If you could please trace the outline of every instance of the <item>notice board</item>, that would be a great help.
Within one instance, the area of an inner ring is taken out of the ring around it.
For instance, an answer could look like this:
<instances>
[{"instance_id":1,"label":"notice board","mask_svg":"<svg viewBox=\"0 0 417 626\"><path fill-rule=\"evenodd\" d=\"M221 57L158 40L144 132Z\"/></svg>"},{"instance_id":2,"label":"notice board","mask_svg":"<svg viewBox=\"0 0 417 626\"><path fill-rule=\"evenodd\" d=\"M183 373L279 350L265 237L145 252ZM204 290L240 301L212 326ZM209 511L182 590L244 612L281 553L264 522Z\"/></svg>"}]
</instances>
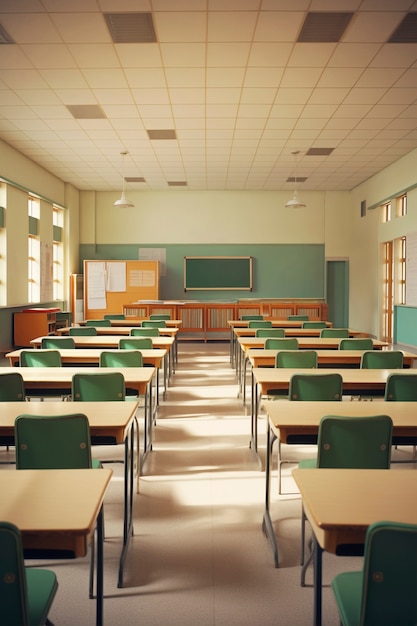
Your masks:
<instances>
[{"instance_id":1,"label":"notice board","mask_svg":"<svg viewBox=\"0 0 417 626\"><path fill-rule=\"evenodd\" d=\"M184 258L184 290L252 290L252 256L236 256L232 257L220 256L190 256Z\"/></svg>"},{"instance_id":2,"label":"notice board","mask_svg":"<svg viewBox=\"0 0 417 626\"><path fill-rule=\"evenodd\" d=\"M106 314L122 314L124 304L141 300L159 300L159 261L153 260L84 260L84 319L100 319Z\"/></svg>"}]
</instances>

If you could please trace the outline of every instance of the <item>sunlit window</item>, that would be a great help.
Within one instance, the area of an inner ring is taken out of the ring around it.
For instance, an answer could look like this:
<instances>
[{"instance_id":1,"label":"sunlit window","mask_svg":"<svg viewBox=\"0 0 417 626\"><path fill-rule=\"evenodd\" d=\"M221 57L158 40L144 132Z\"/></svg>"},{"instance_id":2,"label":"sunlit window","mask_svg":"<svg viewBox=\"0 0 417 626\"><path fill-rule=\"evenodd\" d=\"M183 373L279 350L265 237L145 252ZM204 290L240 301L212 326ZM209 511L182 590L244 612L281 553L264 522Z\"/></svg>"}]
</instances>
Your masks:
<instances>
[{"instance_id":1,"label":"sunlit window","mask_svg":"<svg viewBox=\"0 0 417 626\"><path fill-rule=\"evenodd\" d=\"M31 303L40 302L40 242L38 237L29 234L28 241L28 301Z\"/></svg>"},{"instance_id":2,"label":"sunlit window","mask_svg":"<svg viewBox=\"0 0 417 626\"><path fill-rule=\"evenodd\" d=\"M53 300L62 300L64 297L64 284L63 241L64 211L58 207L53 206L53 234L54 232L53 241Z\"/></svg>"}]
</instances>

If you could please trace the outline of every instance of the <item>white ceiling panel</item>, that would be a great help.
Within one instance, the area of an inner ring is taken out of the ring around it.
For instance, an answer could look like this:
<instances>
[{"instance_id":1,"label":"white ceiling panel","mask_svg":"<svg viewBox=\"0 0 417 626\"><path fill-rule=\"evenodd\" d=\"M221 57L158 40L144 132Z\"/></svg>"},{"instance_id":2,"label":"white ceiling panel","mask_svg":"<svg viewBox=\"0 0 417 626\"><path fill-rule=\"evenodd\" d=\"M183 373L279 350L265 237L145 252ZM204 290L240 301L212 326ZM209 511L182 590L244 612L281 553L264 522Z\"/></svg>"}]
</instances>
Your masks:
<instances>
[{"instance_id":1,"label":"white ceiling panel","mask_svg":"<svg viewBox=\"0 0 417 626\"><path fill-rule=\"evenodd\" d=\"M336 10L334 0L178 0L0 0L0 24L13 43L0 44L0 137L63 179L81 189L119 190L122 163L120 152L127 149L126 171L128 176L143 176L146 183L129 183L130 188L176 190L167 183L184 182L189 189L292 189L286 179L293 173L295 149L300 151L297 176L308 176L303 189L349 189L417 147L417 40L389 44L390 37L408 11L417 12L417 0L338 0ZM156 32L156 43L114 43L103 14L149 12ZM296 41L309 12L336 12L354 13L339 41ZM100 119L75 119L68 108L71 104L78 113L85 104L105 115ZM149 140L148 130L175 131L174 138ZM330 156L307 156L309 148L332 148Z\"/></svg>"}]
</instances>

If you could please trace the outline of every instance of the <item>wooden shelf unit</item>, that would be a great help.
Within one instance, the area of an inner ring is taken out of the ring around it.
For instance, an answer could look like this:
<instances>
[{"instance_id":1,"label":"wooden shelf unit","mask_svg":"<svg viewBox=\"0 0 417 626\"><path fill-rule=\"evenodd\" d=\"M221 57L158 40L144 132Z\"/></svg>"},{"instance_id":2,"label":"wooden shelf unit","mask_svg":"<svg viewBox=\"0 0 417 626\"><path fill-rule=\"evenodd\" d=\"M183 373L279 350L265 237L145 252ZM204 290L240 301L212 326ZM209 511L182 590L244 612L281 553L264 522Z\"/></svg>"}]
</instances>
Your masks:
<instances>
[{"instance_id":1,"label":"wooden shelf unit","mask_svg":"<svg viewBox=\"0 0 417 626\"><path fill-rule=\"evenodd\" d=\"M221 303L210 301L190 301L182 302L166 301L158 303L151 303L145 301L123 305L123 312L127 318L138 319L148 318L152 313L169 313L172 319L178 319L182 321L182 325L178 335L179 339L202 339L206 341L212 339L228 339L230 335L230 329L227 322L233 319L240 319L242 315L254 314L263 315L267 318L276 319L286 319L290 315L308 315L310 320L328 320L328 308L327 303L320 301L309 302L303 301L253 300L249 302L242 301Z\"/></svg>"},{"instance_id":2,"label":"wooden shelf unit","mask_svg":"<svg viewBox=\"0 0 417 626\"><path fill-rule=\"evenodd\" d=\"M55 334L56 328L56 315L59 309L54 310L44 309L34 309L15 313L13 317L14 323L14 346L19 347L31 347L31 340L37 337L51 334Z\"/></svg>"}]
</instances>

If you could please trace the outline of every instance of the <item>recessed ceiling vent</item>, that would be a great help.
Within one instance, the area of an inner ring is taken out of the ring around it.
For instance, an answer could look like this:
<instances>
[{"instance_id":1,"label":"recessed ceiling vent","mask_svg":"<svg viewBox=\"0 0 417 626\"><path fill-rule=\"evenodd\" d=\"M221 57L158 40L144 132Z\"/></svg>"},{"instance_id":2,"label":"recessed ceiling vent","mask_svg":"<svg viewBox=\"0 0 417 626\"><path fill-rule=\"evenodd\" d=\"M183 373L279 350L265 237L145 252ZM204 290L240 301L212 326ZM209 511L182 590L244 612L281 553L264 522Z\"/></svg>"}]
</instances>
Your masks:
<instances>
[{"instance_id":1,"label":"recessed ceiling vent","mask_svg":"<svg viewBox=\"0 0 417 626\"><path fill-rule=\"evenodd\" d=\"M0 45L3 44L13 44L15 43L3 26L0 23Z\"/></svg>"},{"instance_id":2,"label":"recessed ceiling vent","mask_svg":"<svg viewBox=\"0 0 417 626\"><path fill-rule=\"evenodd\" d=\"M327 156L331 154L333 152L334 148L310 148L306 153L307 156Z\"/></svg>"},{"instance_id":3,"label":"recessed ceiling vent","mask_svg":"<svg viewBox=\"0 0 417 626\"><path fill-rule=\"evenodd\" d=\"M291 176L287 178L286 182L291 183L304 183L307 179L307 177L299 177Z\"/></svg>"},{"instance_id":4,"label":"recessed ceiling vent","mask_svg":"<svg viewBox=\"0 0 417 626\"><path fill-rule=\"evenodd\" d=\"M138 12L136 13L105 13L104 16L113 41L115 43L153 43L157 41L151 12Z\"/></svg>"},{"instance_id":5,"label":"recessed ceiling vent","mask_svg":"<svg viewBox=\"0 0 417 626\"><path fill-rule=\"evenodd\" d=\"M146 182L144 177L125 177L124 180L129 183L142 183Z\"/></svg>"},{"instance_id":6,"label":"recessed ceiling vent","mask_svg":"<svg viewBox=\"0 0 417 626\"><path fill-rule=\"evenodd\" d=\"M99 105L67 105L67 108L71 114L75 119L101 119L106 118L106 116Z\"/></svg>"},{"instance_id":7,"label":"recessed ceiling vent","mask_svg":"<svg viewBox=\"0 0 417 626\"><path fill-rule=\"evenodd\" d=\"M351 12L311 12L307 14L297 41L300 42L339 42L343 35L353 15Z\"/></svg>"},{"instance_id":8,"label":"recessed ceiling vent","mask_svg":"<svg viewBox=\"0 0 417 626\"><path fill-rule=\"evenodd\" d=\"M388 43L417 43L417 12L409 12L403 19L399 25L395 30L388 41Z\"/></svg>"},{"instance_id":9,"label":"recessed ceiling vent","mask_svg":"<svg viewBox=\"0 0 417 626\"><path fill-rule=\"evenodd\" d=\"M183 187L187 186L187 182L185 181L168 181L168 186L175 187Z\"/></svg>"},{"instance_id":10,"label":"recessed ceiling vent","mask_svg":"<svg viewBox=\"0 0 417 626\"><path fill-rule=\"evenodd\" d=\"M153 130L147 130L148 135L150 140L174 140L178 137L176 137L176 132L175 130L167 129L157 129Z\"/></svg>"}]
</instances>

